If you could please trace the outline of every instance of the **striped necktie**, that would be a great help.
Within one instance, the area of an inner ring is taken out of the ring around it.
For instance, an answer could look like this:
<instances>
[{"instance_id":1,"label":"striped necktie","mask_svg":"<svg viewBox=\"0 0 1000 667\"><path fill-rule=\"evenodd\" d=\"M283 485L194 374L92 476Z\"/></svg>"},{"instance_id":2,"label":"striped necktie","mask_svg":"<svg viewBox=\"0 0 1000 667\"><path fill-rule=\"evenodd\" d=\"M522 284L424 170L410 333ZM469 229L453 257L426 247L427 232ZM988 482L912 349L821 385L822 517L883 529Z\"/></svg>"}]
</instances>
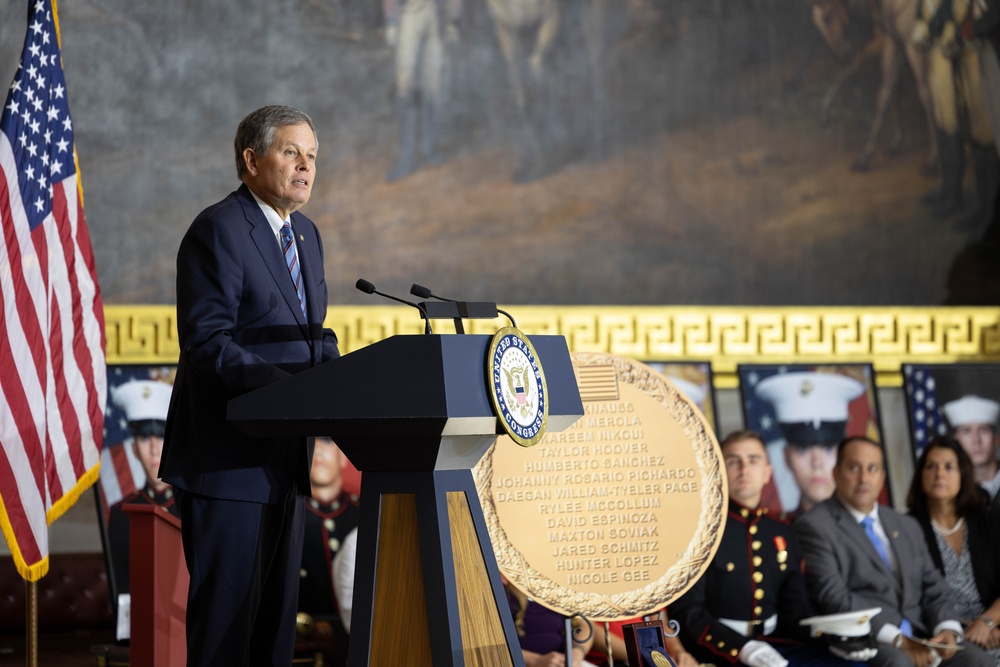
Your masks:
<instances>
[{"instance_id":1,"label":"striped necktie","mask_svg":"<svg viewBox=\"0 0 1000 667\"><path fill-rule=\"evenodd\" d=\"M306 302L299 264L295 245L293 240L291 226L289 221L285 221L281 229L280 234L283 252L288 269L299 300L300 307L304 316L306 315Z\"/></svg>"}]
</instances>

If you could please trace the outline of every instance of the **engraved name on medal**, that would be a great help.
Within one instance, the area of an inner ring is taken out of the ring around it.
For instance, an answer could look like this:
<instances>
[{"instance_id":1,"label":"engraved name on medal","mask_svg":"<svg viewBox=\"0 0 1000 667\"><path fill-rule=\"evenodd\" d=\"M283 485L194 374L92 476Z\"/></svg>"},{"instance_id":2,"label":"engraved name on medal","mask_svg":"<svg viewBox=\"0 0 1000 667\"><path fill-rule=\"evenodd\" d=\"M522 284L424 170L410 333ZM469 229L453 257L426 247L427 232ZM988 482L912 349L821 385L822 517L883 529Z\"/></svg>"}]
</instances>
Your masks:
<instances>
[{"instance_id":1,"label":"engraved name on medal","mask_svg":"<svg viewBox=\"0 0 1000 667\"><path fill-rule=\"evenodd\" d=\"M689 588L703 572L717 549L724 525L727 490L721 454L710 427L701 412L664 377L638 361L619 356L577 353L571 354L584 406L585 416L563 432L546 434L535 448L517 447L502 435L474 472L499 569L516 587L543 604L567 615L579 613L596 620L626 619L658 611Z\"/></svg>"}]
</instances>

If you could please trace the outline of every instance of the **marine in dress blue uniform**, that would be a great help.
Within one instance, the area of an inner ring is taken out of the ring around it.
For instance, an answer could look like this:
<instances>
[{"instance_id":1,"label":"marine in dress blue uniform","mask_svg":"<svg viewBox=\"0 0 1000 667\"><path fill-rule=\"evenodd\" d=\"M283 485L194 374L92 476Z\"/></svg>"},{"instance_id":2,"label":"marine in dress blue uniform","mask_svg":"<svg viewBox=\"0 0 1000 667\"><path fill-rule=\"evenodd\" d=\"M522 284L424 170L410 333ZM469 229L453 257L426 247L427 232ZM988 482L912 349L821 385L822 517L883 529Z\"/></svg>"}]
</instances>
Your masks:
<instances>
[{"instance_id":1,"label":"marine in dress blue uniform","mask_svg":"<svg viewBox=\"0 0 1000 667\"><path fill-rule=\"evenodd\" d=\"M318 437L313 440L313 457L310 475L312 497L305 500L305 528L299 586L299 611L309 615L312 620L315 634L320 637L329 635L332 644L327 653L332 665L341 666L346 664L348 653L348 634L340 618L338 598L333 579L333 563L347 536L358 524L359 516L358 496L343 489L343 472L348 463L346 457L333 440L327 437Z\"/></svg>"},{"instance_id":2,"label":"marine in dress blue uniform","mask_svg":"<svg viewBox=\"0 0 1000 667\"><path fill-rule=\"evenodd\" d=\"M342 491L333 502L322 502L313 498L306 500L306 523L302 564L300 574L299 609L316 617L339 618L332 578L332 562L349 531L358 525L359 513L358 496Z\"/></svg>"},{"instance_id":3,"label":"marine in dress blue uniform","mask_svg":"<svg viewBox=\"0 0 1000 667\"><path fill-rule=\"evenodd\" d=\"M312 498L306 500L305 529L299 591L299 610L310 615L315 623L328 622L333 642L331 661L333 665L344 665L347 661L349 636L340 619L339 608L332 576L333 561L348 533L358 525L359 515L358 496L342 491L332 502L325 502Z\"/></svg>"},{"instance_id":4,"label":"marine in dress blue uniform","mask_svg":"<svg viewBox=\"0 0 1000 667\"><path fill-rule=\"evenodd\" d=\"M730 498L726 525L720 545L708 568L691 589L670 606L669 615L680 623L680 635L685 648L701 663L717 664L780 665L785 661L797 666L816 665L842 666L851 664L836 657L824 648L807 644L809 631L798 622L812 615L802 568L802 560L791 526L781 517L772 516L767 509L759 506L760 495L771 474L764 445L755 433L745 432L729 436L722 444L730 485Z\"/></svg>"}]
</instances>

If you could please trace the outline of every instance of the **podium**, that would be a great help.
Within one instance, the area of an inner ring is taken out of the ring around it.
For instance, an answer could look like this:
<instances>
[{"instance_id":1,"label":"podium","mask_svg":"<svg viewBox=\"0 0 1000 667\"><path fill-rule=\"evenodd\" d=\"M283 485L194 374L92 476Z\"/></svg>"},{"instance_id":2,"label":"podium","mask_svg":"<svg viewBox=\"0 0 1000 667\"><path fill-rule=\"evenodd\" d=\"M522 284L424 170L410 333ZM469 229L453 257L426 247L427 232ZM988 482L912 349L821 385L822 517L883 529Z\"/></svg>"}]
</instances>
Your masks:
<instances>
[{"instance_id":1,"label":"podium","mask_svg":"<svg viewBox=\"0 0 1000 667\"><path fill-rule=\"evenodd\" d=\"M498 423L488 395L487 360L491 335L397 335L230 401L228 419L248 433L261 435L330 436L363 474L349 663L351 667L407 665L433 667L498 667L524 664L471 471L496 439ZM562 431L584 414L566 342L562 336L531 336L531 340L546 377L549 405L547 431Z\"/></svg>"},{"instance_id":2,"label":"podium","mask_svg":"<svg viewBox=\"0 0 1000 667\"><path fill-rule=\"evenodd\" d=\"M180 520L158 506L137 504L126 504L123 509L129 515L130 533L130 554L131 636L129 654L129 664L156 667L183 667L186 663L186 646L185 623L189 577L183 554Z\"/></svg>"}]
</instances>

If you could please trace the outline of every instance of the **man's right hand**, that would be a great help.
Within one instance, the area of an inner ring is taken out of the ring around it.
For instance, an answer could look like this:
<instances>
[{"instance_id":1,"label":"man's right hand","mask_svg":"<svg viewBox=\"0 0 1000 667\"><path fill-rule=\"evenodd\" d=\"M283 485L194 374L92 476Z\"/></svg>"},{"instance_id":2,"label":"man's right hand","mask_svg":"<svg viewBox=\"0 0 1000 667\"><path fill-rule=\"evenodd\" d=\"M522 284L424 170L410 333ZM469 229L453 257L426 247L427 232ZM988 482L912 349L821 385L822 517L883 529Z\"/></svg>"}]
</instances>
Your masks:
<instances>
[{"instance_id":1,"label":"man's right hand","mask_svg":"<svg viewBox=\"0 0 1000 667\"><path fill-rule=\"evenodd\" d=\"M943 661L952 658L960 648L961 637L950 630L945 629L940 631L929 639L929 643L947 645L955 648L941 648L931 649L939 655Z\"/></svg>"},{"instance_id":2,"label":"man's right hand","mask_svg":"<svg viewBox=\"0 0 1000 667\"><path fill-rule=\"evenodd\" d=\"M925 646L906 637L902 637L902 641L898 648L905 653L916 667L934 667L941 662L941 657L937 652Z\"/></svg>"}]
</instances>

